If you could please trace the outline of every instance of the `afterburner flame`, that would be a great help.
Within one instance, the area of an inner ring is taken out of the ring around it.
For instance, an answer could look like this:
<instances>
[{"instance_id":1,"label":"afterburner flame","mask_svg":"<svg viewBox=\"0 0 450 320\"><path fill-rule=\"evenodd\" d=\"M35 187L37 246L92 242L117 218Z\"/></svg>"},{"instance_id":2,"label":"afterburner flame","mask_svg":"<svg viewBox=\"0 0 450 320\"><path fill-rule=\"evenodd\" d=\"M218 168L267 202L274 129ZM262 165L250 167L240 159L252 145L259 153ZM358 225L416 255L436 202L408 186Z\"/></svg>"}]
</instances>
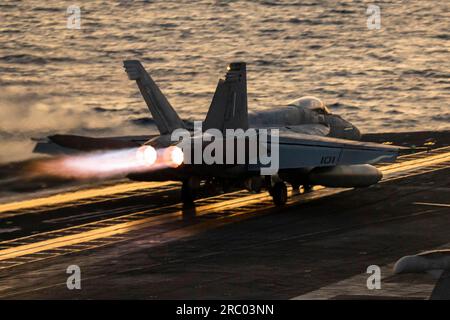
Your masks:
<instances>
[{"instance_id":1,"label":"afterburner flame","mask_svg":"<svg viewBox=\"0 0 450 320\"><path fill-rule=\"evenodd\" d=\"M44 175L75 179L85 179L115 177L126 176L127 174L158 170L171 167L176 169L183 161L183 151L178 147L173 146L156 150L154 147L146 145L138 148L102 151L54 158L40 161L34 165L32 170L34 174Z\"/></svg>"},{"instance_id":2,"label":"afterburner flame","mask_svg":"<svg viewBox=\"0 0 450 320\"><path fill-rule=\"evenodd\" d=\"M170 153L172 163L178 166L182 164L184 160L184 155L182 149L176 146L173 146L168 148L168 149Z\"/></svg>"},{"instance_id":3,"label":"afterburner flame","mask_svg":"<svg viewBox=\"0 0 450 320\"><path fill-rule=\"evenodd\" d=\"M136 158L139 163L150 166L154 164L156 164L155 163L157 159L157 153L155 149L153 147L149 146L141 146L136 152Z\"/></svg>"}]
</instances>

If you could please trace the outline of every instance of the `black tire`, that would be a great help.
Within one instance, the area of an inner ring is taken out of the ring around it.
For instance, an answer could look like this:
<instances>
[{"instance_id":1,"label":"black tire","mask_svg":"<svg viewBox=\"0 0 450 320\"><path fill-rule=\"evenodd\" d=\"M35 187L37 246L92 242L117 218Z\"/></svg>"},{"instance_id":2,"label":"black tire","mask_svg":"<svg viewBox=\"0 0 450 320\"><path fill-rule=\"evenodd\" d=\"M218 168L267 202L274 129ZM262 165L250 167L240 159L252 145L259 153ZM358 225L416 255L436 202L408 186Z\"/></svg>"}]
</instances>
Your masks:
<instances>
[{"instance_id":1,"label":"black tire","mask_svg":"<svg viewBox=\"0 0 450 320\"><path fill-rule=\"evenodd\" d=\"M216 195L220 193L221 189L219 186L217 181L215 180L207 180L204 185L204 189L207 195L211 195L212 196Z\"/></svg>"},{"instance_id":2,"label":"black tire","mask_svg":"<svg viewBox=\"0 0 450 320\"><path fill-rule=\"evenodd\" d=\"M285 183L283 182L277 182L271 189L271 195L273 199L274 204L278 206L280 206L284 205L287 201L287 188Z\"/></svg>"},{"instance_id":3,"label":"black tire","mask_svg":"<svg viewBox=\"0 0 450 320\"><path fill-rule=\"evenodd\" d=\"M181 199L184 205L193 205L195 198L195 194L193 190L189 184L189 182L188 180L184 180L182 185L181 192Z\"/></svg>"},{"instance_id":4,"label":"black tire","mask_svg":"<svg viewBox=\"0 0 450 320\"><path fill-rule=\"evenodd\" d=\"M292 186L292 191L295 193L299 193L300 191L300 185L298 184L291 184Z\"/></svg>"}]
</instances>

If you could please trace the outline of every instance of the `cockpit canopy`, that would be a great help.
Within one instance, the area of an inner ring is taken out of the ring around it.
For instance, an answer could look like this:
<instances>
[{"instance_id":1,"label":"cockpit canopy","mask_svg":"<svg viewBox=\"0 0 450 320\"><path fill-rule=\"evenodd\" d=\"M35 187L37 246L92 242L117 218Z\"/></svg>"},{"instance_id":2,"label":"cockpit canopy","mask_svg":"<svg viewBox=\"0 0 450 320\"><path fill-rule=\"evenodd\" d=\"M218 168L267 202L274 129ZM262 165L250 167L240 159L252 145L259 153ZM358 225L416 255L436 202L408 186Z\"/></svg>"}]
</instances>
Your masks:
<instances>
[{"instance_id":1,"label":"cockpit canopy","mask_svg":"<svg viewBox=\"0 0 450 320\"><path fill-rule=\"evenodd\" d=\"M329 114L331 113L325 104L319 99L315 97L311 96L306 96L299 98L288 103L288 106L295 106L295 107L307 109L315 111L319 113L325 114Z\"/></svg>"}]
</instances>

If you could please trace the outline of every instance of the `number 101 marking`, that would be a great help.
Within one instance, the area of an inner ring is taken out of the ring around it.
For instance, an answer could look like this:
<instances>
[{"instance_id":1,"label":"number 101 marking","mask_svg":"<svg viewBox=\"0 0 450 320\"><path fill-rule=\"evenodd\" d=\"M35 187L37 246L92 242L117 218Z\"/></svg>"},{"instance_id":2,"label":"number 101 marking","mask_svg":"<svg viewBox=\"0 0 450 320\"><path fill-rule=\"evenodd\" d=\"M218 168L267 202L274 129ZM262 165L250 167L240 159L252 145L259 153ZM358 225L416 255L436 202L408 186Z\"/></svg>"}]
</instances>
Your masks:
<instances>
[{"instance_id":1,"label":"number 101 marking","mask_svg":"<svg viewBox=\"0 0 450 320\"><path fill-rule=\"evenodd\" d=\"M331 164L335 163L336 159L336 157L334 156L322 156L320 163L321 164Z\"/></svg>"}]
</instances>

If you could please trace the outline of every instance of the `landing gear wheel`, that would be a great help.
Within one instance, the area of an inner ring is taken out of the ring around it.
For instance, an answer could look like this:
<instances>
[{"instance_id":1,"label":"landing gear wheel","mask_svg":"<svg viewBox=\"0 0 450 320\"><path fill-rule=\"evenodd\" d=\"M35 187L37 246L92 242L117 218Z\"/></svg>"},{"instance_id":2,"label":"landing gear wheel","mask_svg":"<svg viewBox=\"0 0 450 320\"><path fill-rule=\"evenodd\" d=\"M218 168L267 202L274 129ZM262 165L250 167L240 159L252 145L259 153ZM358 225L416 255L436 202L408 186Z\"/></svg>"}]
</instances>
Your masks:
<instances>
[{"instance_id":1,"label":"landing gear wheel","mask_svg":"<svg viewBox=\"0 0 450 320\"><path fill-rule=\"evenodd\" d=\"M278 206L284 205L287 201L287 188L284 182L276 182L272 188L270 193L273 199L274 204Z\"/></svg>"},{"instance_id":2,"label":"landing gear wheel","mask_svg":"<svg viewBox=\"0 0 450 320\"><path fill-rule=\"evenodd\" d=\"M216 195L219 193L219 189L216 182L211 180L207 180L204 185L204 188L207 194L210 195Z\"/></svg>"},{"instance_id":3,"label":"landing gear wheel","mask_svg":"<svg viewBox=\"0 0 450 320\"><path fill-rule=\"evenodd\" d=\"M194 190L193 189L190 185L189 181L188 180L184 180L182 185L181 192L181 198L184 205L191 206L194 204L195 196Z\"/></svg>"},{"instance_id":4,"label":"landing gear wheel","mask_svg":"<svg viewBox=\"0 0 450 320\"><path fill-rule=\"evenodd\" d=\"M308 193L313 191L313 185L303 185L304 191L304 193Z\"/></svg>"}]
</instances>

